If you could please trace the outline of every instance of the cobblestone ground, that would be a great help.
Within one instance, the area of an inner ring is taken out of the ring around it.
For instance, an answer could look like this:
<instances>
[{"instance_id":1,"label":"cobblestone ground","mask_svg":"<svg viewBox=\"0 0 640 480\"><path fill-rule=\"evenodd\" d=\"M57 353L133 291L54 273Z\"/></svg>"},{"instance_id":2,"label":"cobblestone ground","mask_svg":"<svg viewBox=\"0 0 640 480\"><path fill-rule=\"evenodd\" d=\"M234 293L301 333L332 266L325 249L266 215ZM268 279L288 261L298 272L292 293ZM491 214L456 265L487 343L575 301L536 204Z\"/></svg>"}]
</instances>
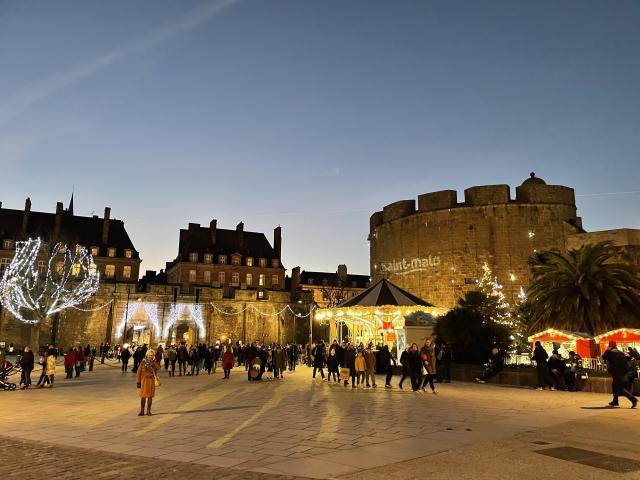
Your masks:
<instances>
[{"instance_id":1,"label":"cobblestone ground","mask_svg":"<svg viewBox=\"0 0 640 480\"><path fill-rule=\"evenodd\" d=\"M551 437L555 445L594 448L584 438L599 438L600 447L614 440L633 459L640 440L637 427L626 432L623 444L619 440L620 427L606 427L616 420L621 426L640 425L638 412L627 408L615 410L601 409L609 400L609 396L589 393L545 392L486 385L456 383L438 386L438 395L419 395L398 388L394 377L394 389L354 389L328 383L315 384L307 367L285 375L285 379L248 383L243 369L234 369L230 380L223 380L221 374L169 378L164 370L154 405L154 417L138 417L139 402L133 373L122 373L114 366L103 365L72 380L57 378L54 388L0 393L0 433L4 436L0 453L2 473L23 471L21 478L41 478L43 472L55 472L54 478L85 470L121 478L153 472L155 479L181 472L179 478L239 475L243 478L292 476L324 478L392 471L400 476L406 467L421 470L420 464L437 465L438 456L452 455L456 458L472 458L465 451L471 447L478 457L495 458L495 444L507 445L512 456L531 454L532 441ZM548 464L559 460L535 454L530 465ZM557 465L559 473L574 469L574 465ZM434 474L451 471L443 465L440 470L425 469ZM563 433L560 441L549 433ZM598 423L597 431L586 428ZM579 464L580 469L597 469ZM505 478L494 472L493 478ZM504 466L518 465L508 461ZM457 478L467 478L459 472Z\"/></svg>"}]
</instances>

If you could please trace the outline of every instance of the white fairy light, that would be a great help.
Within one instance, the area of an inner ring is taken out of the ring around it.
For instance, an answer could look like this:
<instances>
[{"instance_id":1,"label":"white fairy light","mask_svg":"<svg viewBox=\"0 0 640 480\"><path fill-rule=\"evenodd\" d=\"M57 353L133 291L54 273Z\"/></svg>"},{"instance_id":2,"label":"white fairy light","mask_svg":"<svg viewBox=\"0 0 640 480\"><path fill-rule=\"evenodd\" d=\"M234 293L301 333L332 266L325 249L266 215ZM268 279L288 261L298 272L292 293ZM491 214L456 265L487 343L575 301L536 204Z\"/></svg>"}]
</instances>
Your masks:
<instances>
[{"instance_id":1,"label":"white fairy light","mask_svg":"<svg viewBox=\"0 0 640 480\"><path fill-rule=\"evenodd\" d=\"M46 321L50 316L67 309L75 307L83 303L93 296L99 287L100 275L95 269L92 255L85 248L80 246L70 250L65 244L58 243L48 252L42 250L43 242L38 238L16 243L16 252L0 281L0 300L5 308L16 318L25 323L34 325ZM46 266L41 274L38 269L38 259L48 255L45 259Z\"/></svg>"}]
</instances>

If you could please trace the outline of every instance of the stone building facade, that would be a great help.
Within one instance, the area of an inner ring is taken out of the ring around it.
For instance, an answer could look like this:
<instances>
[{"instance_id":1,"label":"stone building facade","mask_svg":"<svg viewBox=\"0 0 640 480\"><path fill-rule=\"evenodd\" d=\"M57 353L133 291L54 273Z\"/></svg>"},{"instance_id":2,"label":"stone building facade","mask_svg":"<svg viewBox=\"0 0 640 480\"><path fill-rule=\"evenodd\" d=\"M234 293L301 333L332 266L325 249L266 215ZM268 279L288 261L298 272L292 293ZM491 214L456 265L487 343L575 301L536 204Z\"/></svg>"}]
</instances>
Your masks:
<instances>
[{"instance_id":1,"label":"stone building facade","mask_svg":"<svg viewBox=\"0 0 640 480\"><path fill-rule=\"evenodd\" d=\"M302 271L300 274L299 287L303 290L311 293L314 301L318 308L322 308L335 307L344 301L360 293L370 286L370 277L367 275L360 275L348 273L346 264L340 264L335 272Z\"/></svg>"},{"instance_id":2,"label":"stone building facade","mask_svg":"<svg viewBox=\"0 0 640 480\"><path fill-rule=\"evenodd\" d=\"M507 302L515 303L520 287L526 288L529 282L530 272L527 261L534 252L552 249L564 249L569 236L583 232L581 220L577 215L574 190L566 186L550 185L531 174L516 190L512 200L509 185L474 186L465 190L464 201L458 202L456 191L448 190L423 194L418 197L417 208L415 200L403 200L386 206L370 217L370 262L372 282L384 277L401 287L437 306L452 307L465 292L476 288L476 282L481 276L484 263L489 265L503 287Z\"/></svg>"},{"instance_id":3,"label":"stone building facade","mask_svg":"<svg viewBox=\"0 0 640 480\"><path fill-rule=\"evenodd\" d=\"M566 247L568 249L576 249L586 244L590 244L602 242L608 242L613 245L617 253L616 261L633 265L640 268L640 229L625 229L617 229L600 231L576 233L568 236Z\"/></svg>"}]
</instances>

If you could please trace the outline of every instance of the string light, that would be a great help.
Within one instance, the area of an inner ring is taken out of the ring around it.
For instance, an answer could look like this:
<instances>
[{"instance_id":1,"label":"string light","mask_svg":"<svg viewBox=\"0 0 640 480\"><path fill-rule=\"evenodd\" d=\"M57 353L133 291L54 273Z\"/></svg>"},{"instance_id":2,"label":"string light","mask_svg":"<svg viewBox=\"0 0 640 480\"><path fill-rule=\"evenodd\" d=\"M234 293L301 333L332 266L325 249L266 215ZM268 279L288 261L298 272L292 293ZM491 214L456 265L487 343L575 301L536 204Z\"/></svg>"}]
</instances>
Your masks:
<instances>
[{"instance_id":1,"label":"string light","mask_svg":"<svg viewBox=\"0 0 640 480\"><path fill-rule=\"evenodd\" d=\"M76 307L91 298L99 288L100 274L96 270L92 255L83 247L77 246L71 251L65 244L57 243L50 252L42 251L43 243L40 238L30 239L16 243L16 252L0 281L0 300L5 308L16 318L25 323L34 325L47 320L52 315L67 309ZM38 270L38 259L48 255L44 272Z\"/></svg>"},{"instance_id":2,"label":"string light","mask_svg":"<svg viewBox=\"0 0 640 480\"><path fill-rule=\"evenodd\" d=\"M317 309L315 305L310 309L310 312L304 315L297 313L288 305L279 311L274 313L266 313L260 310L252 304L247 305L245 308L233 311L227 311L223 310L213 303L211 305L215 311L223 315L231 316L235 315L239 315L249 310L255 311L258 315L262 316L271 317L276 317L287 311L294 315L298 318L306 318L313 313L313 311Z\"/></svg>"}]
</instances>

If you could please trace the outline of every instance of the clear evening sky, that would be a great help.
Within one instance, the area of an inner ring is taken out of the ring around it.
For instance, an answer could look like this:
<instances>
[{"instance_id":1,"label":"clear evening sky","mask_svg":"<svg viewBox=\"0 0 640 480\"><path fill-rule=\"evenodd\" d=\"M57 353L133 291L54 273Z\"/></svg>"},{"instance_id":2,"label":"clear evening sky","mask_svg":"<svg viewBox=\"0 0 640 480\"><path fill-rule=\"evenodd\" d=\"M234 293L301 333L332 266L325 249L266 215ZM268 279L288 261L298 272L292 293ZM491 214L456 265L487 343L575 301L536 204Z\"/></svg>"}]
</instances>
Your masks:
<instances>
[{"instance_id":1,"label":"clear evening sky","mask_svg":"<svg viewBox=\"0 0 640 480\"><path fill-rule=\"evenodd\" d=\"M517 185L532 171L550 183L574 186L586 230L640 226L640 1L522 1L282 0L192 1L0 1L0 199L6 208L23 208L25 197L31 196L34 210L54 212L56 200L67 202L75 185L75 214L102 214L105 205L112 207L112 215L123 220L144 261L142 269L158 269L177 254L178 230L191 222L206 224L214 217L223 229L244 221L246 230L271 232L278 223L283 226L283 261L286 266L333 271L344 261L351 272L368 274L368 222L370 214L391 202L442 189L463 189L473 185L503 183Z\"/></svg>"}]
</instances>

